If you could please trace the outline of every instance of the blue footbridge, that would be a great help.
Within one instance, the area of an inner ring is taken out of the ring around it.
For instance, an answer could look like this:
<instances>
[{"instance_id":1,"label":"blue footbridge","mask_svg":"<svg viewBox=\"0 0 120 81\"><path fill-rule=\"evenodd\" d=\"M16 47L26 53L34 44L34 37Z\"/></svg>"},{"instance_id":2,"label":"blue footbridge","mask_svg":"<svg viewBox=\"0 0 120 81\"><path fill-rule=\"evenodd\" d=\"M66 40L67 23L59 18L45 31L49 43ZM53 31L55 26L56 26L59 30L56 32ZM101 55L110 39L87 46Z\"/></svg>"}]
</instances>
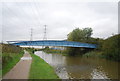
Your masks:
<instances>
[{"instance_id":1,"label":"blue footbridge","mask_svg":"<svg viewBox=\"0 0 120 81\"><path fill-rule=\"evenodd\" d=\"M69 47L75 47L88 48L97 48L97 45L95 44L86 43L78 42L71 41L61 40L40 40L36 41L6 41L10 44L11 44L19 46L56 46Z\"/></svg>"}]
</instances>

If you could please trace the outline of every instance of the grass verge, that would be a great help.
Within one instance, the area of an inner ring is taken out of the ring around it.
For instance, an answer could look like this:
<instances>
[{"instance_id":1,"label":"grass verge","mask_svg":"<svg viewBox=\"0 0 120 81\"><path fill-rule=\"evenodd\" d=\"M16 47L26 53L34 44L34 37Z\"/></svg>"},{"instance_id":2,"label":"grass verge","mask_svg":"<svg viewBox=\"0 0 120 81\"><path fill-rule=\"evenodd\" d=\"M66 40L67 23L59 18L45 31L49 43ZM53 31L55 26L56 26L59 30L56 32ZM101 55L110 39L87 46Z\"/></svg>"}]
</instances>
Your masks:
<instances>
[{"instance_id":1,"label":"grass verge","mask_svg":"<svg viewBox=\"0 0 120 81\"><path fill-rule=\"evenodd\" d=\"M20 53L2 53L2 76L3 76L8 72L18 63L20 59L23 55L23 51Z\"/></svg>"},{"instance_id":2,"label":"grass verge","mask_svg":"<svg viewBox=\"0 0 120 81\"><path fill-rule=\"evenodd\" d=\"M38 56L37 56L33 54L29 51L32 57L32 62L30 71L29 75L29 79L32 79L30 81L34 79L59 79L59 78L54 71L53 67L51 66Z\"/></svg>"}]
</instances>

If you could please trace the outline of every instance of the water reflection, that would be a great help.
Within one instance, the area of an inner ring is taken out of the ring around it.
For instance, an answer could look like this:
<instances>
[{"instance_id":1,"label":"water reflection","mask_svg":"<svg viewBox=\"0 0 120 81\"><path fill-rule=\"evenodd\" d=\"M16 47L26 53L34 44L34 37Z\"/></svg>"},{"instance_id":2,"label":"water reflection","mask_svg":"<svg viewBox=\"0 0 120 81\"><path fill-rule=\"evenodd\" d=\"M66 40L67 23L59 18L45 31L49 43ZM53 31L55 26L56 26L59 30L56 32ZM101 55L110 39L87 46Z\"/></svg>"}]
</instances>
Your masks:
<instances>
[{"instance_id":1,"label":"water reflection","mask_svg":"<svg viewBox=\"0 0 120 81\"><path fill-rule=\"evenodd\" d=\"M89 58L75 57L63 56L60 54L47 54L41 51L38 51L34 53L39 56L52 66L54 67L57 74L60 78L65 79L69 79L67 78L74 79L72 78L77 79L118 79L118 62L109 61L104 59L94 58Z\"/></svg>"}]
</instances>

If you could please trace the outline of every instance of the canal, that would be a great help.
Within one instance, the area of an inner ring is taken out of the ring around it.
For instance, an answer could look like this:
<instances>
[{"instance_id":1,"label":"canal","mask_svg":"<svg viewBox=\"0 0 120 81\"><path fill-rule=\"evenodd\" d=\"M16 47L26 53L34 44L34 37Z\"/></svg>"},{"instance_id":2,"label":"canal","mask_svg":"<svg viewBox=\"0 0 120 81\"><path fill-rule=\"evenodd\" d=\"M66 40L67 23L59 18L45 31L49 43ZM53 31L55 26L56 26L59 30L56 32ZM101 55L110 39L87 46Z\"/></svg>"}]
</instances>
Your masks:
<instances>
[{"instance_id":1,"label":"canal","mask_svg":"<svg viewBox=\"0 0 120 81\"><path fill-rule=\"evenodd\" d=\"M80 57L76 57L64 56L60 54L47 54L44 52L40 51L36 51L35 53L36 55L41 57L43 59L49 64L53 67L54 67L56 74L62 79L118 79L118 62L110 61L105 59L95 58L90 58Z\"/></svg>"}]
</instances>

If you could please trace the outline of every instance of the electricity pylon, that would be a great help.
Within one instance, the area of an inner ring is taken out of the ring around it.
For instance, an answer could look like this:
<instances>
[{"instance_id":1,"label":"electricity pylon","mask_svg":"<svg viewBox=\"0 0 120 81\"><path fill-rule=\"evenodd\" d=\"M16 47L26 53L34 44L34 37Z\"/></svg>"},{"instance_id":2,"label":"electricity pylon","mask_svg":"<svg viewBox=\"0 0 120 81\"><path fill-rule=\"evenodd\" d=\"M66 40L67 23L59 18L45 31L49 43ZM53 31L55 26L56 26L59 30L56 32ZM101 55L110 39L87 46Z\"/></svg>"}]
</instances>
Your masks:
<instances>
[{"instance_id":1,"label":"electricity pylon","mask_svg":"<svg viewBox=\"0 0 120 81\"><path fill-rule=\"evenodd\" d=\"M46 31L47 27L46 29L47 25L44 25L44 34L43 41L47 40L47 33ZM43 49L44 47L44 43L42 47Z\"/></svg>"},{"instance_id":2,"label":"electricity pylon","mask_svg":"<svg viewBox=\"0 0 120 81\"><path fill-rule=\"evenodd\" d=\"M33 29L31 27L30 39L31 45L33 40ZM33 47L32 45L30 46Z\"/></svg>"}]
</instances>

